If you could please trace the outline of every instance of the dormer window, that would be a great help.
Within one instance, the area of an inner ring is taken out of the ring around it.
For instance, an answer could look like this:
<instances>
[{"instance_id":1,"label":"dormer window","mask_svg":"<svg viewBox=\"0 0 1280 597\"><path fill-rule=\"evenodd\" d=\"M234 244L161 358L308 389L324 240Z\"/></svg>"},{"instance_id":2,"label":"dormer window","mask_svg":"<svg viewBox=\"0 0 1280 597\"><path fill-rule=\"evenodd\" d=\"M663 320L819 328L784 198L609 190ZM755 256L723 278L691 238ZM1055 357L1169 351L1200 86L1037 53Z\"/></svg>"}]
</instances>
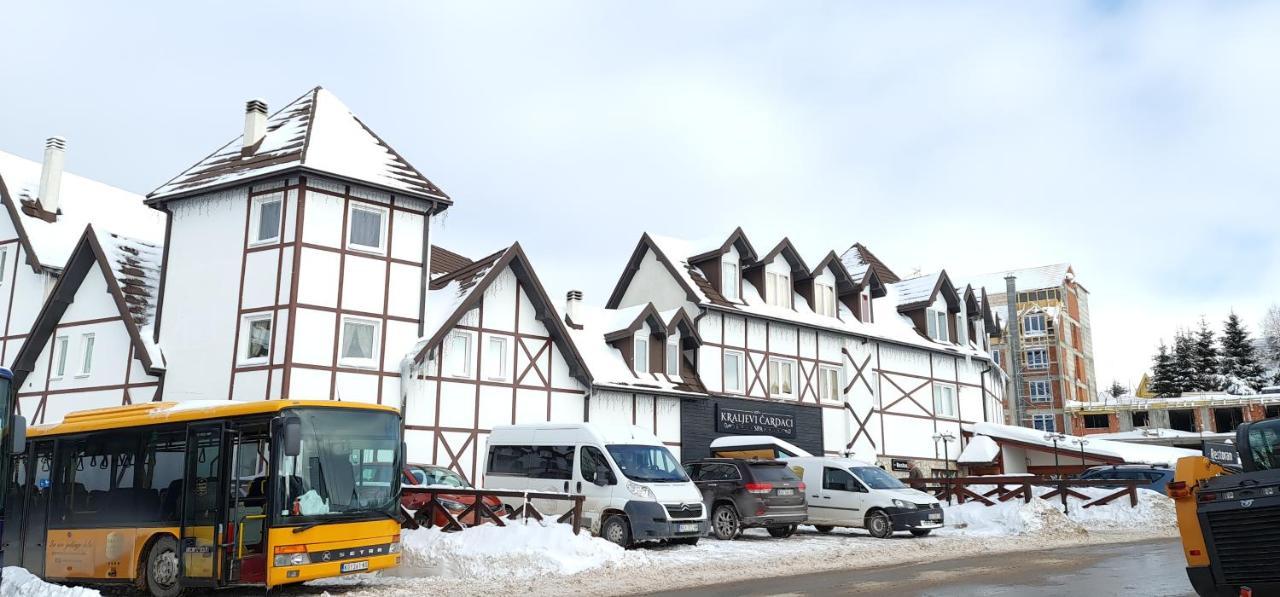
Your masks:
<instances>
[{"instance_id":1,"label":"dormer window","mask_svg":"<svg viewBox=\"0 0 1280 597\"><path fill-rule=\"evenodd\" d=\"M667 339L665 355L666 359L665 366L666 374L671 377L679 377L679 360L680 356L679 341L679 336L674 334Z\"/></svg>"},{"instance_id":2,"label":"dormer window","mask_svg":"<svg viewBox=\"0 0 1280 597\"><path fill-rule=\"evenodd\" d=\"M866 323L873 323L873 318L872 303L869 289L864 289L860 295L860 320Z\"/></svg>"},{"instance_id":3,"label":"dormer window","mask_svg":"<svg viewBox=\"0 0 1280 597\"><path fill-rule=\"evenodd\" d=\"M633 339L633 359L634 371L639 374L646 374L650 372L649 361L649 340L647 335L642 336L638 335Z\"/></svg>"},{"instance_id":4,"label":"dormer window","mask_svg":"<svg viewBox=\"0 0 1280 597\"><path fill-rule=\"evenodd\" d=\"M723 297L729 300L739 300L739 274L738 265L731 261L723 261L721 264L721 293Z\"/></svg>"},{"instance_id":5,"label":"dormer window","mask_svg":"<svg viewBox=\"0 0 1280 597\"><path fill-rule=\"evenodd\" d=\"M930 308L926 310L927 334L929 338L939 342L950 342L950 337L948 327L948 317L946 311L938 310Z\"/></svg>"},{"instance_id":6,"label":"dormer window","mask_svg":"<svg viewBox=\"0 0 1280 597\"><path fill-rule=\"evenodd\" d=\"M963 313L957 313L955 316L955 321L957 333L957 343L961 346L967 346L968 340L968 328L965 317Z\"/></svg>"},{"instance_id":7,"label":"dormer window","mask_svg":"<svg viewBox=\"0 0 1280 597\"><path fill-rule=\"evenodd\" d=\"M786 308L792 308L792 295L793 293L790 276L786 274L767 272L766 279L766 284L765 299L768 304Z\"/></svg>"},{"instance_id":8,"label":"dormer window","mask_svg":"<svg viewBox=\"0 0 1280 597\"><path fill-rule=\"evenodd\" d=\"M814 287L815 312L821 315L832 317L836 317L836 297L834 287L826 284L816 283Z\"/></svg>"}]
</instances>

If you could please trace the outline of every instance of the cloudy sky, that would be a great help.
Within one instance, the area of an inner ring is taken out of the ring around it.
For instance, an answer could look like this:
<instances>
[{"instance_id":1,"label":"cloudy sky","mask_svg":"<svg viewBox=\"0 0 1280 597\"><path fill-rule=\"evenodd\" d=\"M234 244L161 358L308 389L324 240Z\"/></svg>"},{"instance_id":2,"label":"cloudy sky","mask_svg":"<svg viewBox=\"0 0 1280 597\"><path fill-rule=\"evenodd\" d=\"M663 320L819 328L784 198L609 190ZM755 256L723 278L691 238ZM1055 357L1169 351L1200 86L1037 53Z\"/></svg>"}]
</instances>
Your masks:
<instances>
[{"instance_id":1,"label":"cloudy sky","mask_svg":"<svg viewBox=\"0 0 1280 597\"><path fill-rule=\"evenodd\" d=\"M759 246L787 235L809 255L864 242L902 274L946 268L954 277L1069 260L1090 292L1099 385L1138 378L1160 338L1204 315L1216 323L1233 307L1255 329L1267 305L1280 299L1280 37L1280 6L1260 3L942 3L905 8L896 3L808 2L541 3L363 3L357 12L340 3L27 3L7 6L0 58L0 148L38 160L44 138L57 133L69 139L68 170L145 194L240 132L244 99L259 97L278 108L317 84L330 89L457 202L438 227L440 243L476 257L519 239L555 295L573 287L602 302L642 231L693 238L721 236L741 224Z\"/></svg>"}]
</instances>

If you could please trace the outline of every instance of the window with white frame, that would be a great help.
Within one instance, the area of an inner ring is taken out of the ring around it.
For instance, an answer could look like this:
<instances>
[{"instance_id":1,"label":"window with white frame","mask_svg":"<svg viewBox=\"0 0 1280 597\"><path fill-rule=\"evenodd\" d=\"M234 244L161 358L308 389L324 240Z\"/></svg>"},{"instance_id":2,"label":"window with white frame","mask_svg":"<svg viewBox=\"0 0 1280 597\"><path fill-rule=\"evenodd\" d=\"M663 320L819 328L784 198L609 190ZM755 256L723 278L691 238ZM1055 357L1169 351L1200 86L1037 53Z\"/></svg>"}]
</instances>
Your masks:
<instances>
[{"instance_id":1,"label":"window with white frame","mask_svg":"<svg viewBox=\"0 0 1280 597\"><path fill-rule=\"evenodd\" d=\"M1047 350L1042 348L1030 349L1025 351L1026 363L1027 368L1032 369L1043 369L1049 366Z\"/></svg>"},{"instance_id":2,"label":"window with white frame","mask_svg":"<svg viewBox=\"0 0 1280 597\"><path fill-rule=\"evenodd\" d=\"M3 285L5 281L5 275L7 272L7 263L8 247L0 247L0 285Z\"/></svg>"},{"instance_id":3,"label":"window with white frame","mask_svg":"<svg viewBox=\"0 0 1280 597\"><path fill-rule=\"evenodd\" d=\"M841 368L833 366L821 365L819 371L819 390L821 399L825 401L834 402L839 402L841 395Z\"/></svg>"},{"instance_id":4,"label":"window with white frame","mask_svg":"<svg viewBox=\"0 0 1280 597\"><path fill-rule=\"evenodd\" d=\"M272 315L268 313L245 316L242 323L242 335L243 339L242 360L243 364L263 364L269 360L271 344Z\"/></svg>"},{"instance_id":5,"label":"window with white frame","mask_svg":"<svg viewBox=\"0 0 1280 597\"><path fill-rule=\"evenodd\" d=\"M679 335L674 335L668 338L665 351L665 369L668 376L676 377L680 375L679 369L680 353Z\"/></svg>"},{"instance_id":6,"label":"window with white frame","mask_svg":"<svg viewBox=\"0 0 1280 597\"><path fill-rule=\"evenodd\" d=\"M250 227L251 238L250 245L272 243L280 240L283 217L283 199L281 195L276 194L253 199Z\"/></svg>"},{"instance_id":7,"label":"window with white frame","mask_svg":"<svg viewBox=\"0 0 1280 597\"><path fill-rule=\"evenodd\" d=\"M635 336L633 342L633 363L635 372L641 374L645 374L650 372L649 357L649 339L647 334L642 336L640 335Z\"/></svg>"},{"instance_id":8,"label":"window with white frame","mask_svg":"<svg viewBox=\"0 0 1280 597\"><path fill-rule=\"evenodd\" d=\"M795 397L796 391L796 362L792 360L775 358L771 358L768 365L769 385L769 394L773 397Z\"/></svg>"},{"instance_id":9,"label":"window with white frame","mask_svg":"<svg viewBox=\"0 0 1280 597\"><path fill-rule=\"evenodd\" d=\"M742 352L725 350L723 354L723 368L724 392L740 393L744 393L745 377L744 361L745 357Z\"/></svg>"},{"instance_id":10,"label":"window with white frame","mask_svg":"<svg viewBox=\"0 0 1280 597\"><path fill-rule=\"evenodd\" d=\"M53 361L51 371L51 379L60 379L65 375L66 367L66 362L69 340L68 336L60 336L55 338L52 351Z\"/></svg>"},{"instance_id":11,"label":"window with white frame","mask_svg":"<svg viewBox=\"0 0 1280 597\"><path fill-rule=\"evenodd\" d=\"M454 330L445 338L442 359L442 371L444 375L459 377L470 377L472 370L472 360L473 334L466 331Z\"/></svg>"},{"instance_id":12,"label":"window with white frame","mask_svg":"<svg viewBox=\"0 0 1280 597\"><path fill-rule=\"evenodd\" d=\"M381 253L385 251L386 241L385 236L388 211L384 208L354 203L350 206L348 228L348 247L354 249Z\"/></svg>"},{"instance_id":13,"label":"window with white frame","mask_svg":"<svg viewBox=\"0 0 1280 597\"><path fill-rule=\"evenodd\" d=\"M379 340L380 324L378 320L356 317L344 316L340 344L340 363L348 366L376 367L379 354Z\"/></svg>"},{"instance_id":14,"label":"window with white frame","mask_svg":"<svg viewBox=\"0 0 1280 597\"><path fill-rule=\"evenodd\" d=\"M78 372L78 376L86 376L90 374L92 370L95 335L92 333L81 334L81 355L80 368Z\"/></svg>"},{"instance_id":15,"label":"window with white frame","mask_svg":"<svg viewBox=\"0 0 1280 597\"><path fill-rule=\"evenodd\" d=\"M831 317L835 317L837 312L836 300L836 296L834 287L824 284L815 284L814 299L815 297L815 310L818 314Z\"/></svg>"},{"instance_id":16,"label":"window with white frame","mask_svg":"<svg viewBox=\"0 0 1280 597\"><path fill-rule=\"evenodd\" d=\"M860 304L861 308L860 315L860 320L866 323L873 323L873 317L871 297L869 291L864 290L860 297Z\"/></svg>"},{"instance_id":17,"label":"window with white frame","mask_svg":"<svg viewBox=\"0 0 1280 597\"><path fill-rule=\"evenodd\" d=\"M955 316L955 322L957 333L957 343L961 346L967 346L968 340L968 330L967 321L963 313L957 313Z\"/></svg>"},{"instance_id":18,"label":"window with white frame","mask_svg":"<svg viewBox=\"0 0 1280 597\"><path fill-rule=\"evenodd\" d=\"M792 296L793 292L789 275L780 273L766 272L766 303L773 305L788 308L792 308Z\"/></svg>"},{"instance_id":19,"label":"window with white frame","mask_svg":"<svg viewBox=\"0 0 1280 597\"><path fill-rule=\"evenodd\" d=\"M1046 380L1034 380L1029 382L1029 390L1028 394L1032 402L1049 402L1051 398L1050 395L1050 383Z\"/></svg>"},{"instance_id":20,"label":"window with white frame","mask_svg":"<svg viewBox=\"0 0 1280 597\"><path fill-rule=\"evenodd\" d=\"M1001 351L997 349L991 351L991 356L993 363L999 366L1003 366L1002 360Z\"/></svg>"},{"instance_id":21,"label":"window with white frame","mask_svg":"<svg viewBox=\"0 0 1280 597\"><path fill-rule=\"evenodd\" d=\"M487 372L486 376L491 380L507 380L509 376L508 355L508 338L501 336L490 336L487 340L483 365Z\"/></svg>"},{"instance_id":22,"label":"window with white frame","mask_svg":"<svg viewBox=\"0 0 1280 597\"><path fill-rule=\"evenodd\" d=\"M1032 417L1033 427L1034 429L1046 432L1056 432L1056 421L1053 414L1034 414Z\"/></svg>"},{"instance_id":23,"label":"window with white frame","mask_svg":"<svg viewBox=\"0 0 1280 597\"><path fill-rule=\"evenodd\" d=\"M739 297L739 273L737 264L730 261L721 261L721 293L724 298L731 300L737 300Z\"/></svg>"},{"instance_id":24,"label":"window with white frame","mask_svg":"<svg viewBox=\"0 0 1280 597\"><path fill-rule=\"evenodd\" d=\"M1044 313L1032 313L1023 317L1023 333L1027 336L1033 336L1044 335L1046 332L1046 319Z\"/></svg>"},{"instance_id":25,"label":"window with white frame","mask_svg":"<svg viewBox=\"0 0 1280 597\"><path fill-rule=\"evenodd\" d=\"M945 384L935 383L933 387L935 415L941 417L957 417L958 411L956 392L955 386Z\"/></svg>"},{"instance_id":26,"label":"window with white frame","mask_svg":"<svg viewBox=\"0 0 1280 597\"><path fill-rule=\"evenodd\" d=\"M949 333L947 312L933 309L926 309L926 315L927 333L929 338L939 342L949 342L950 338Z\"/></svg>"}]
</instances>

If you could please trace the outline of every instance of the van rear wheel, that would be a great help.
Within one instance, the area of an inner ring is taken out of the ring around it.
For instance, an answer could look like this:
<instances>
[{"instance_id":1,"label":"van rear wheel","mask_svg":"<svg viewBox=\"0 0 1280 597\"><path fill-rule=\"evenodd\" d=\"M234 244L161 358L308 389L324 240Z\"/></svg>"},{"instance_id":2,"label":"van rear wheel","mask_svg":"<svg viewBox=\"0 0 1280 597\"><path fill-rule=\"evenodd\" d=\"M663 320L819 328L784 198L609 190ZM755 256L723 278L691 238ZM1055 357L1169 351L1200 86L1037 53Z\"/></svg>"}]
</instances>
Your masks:
<instances>
[{"instance_id":1,"label":"van rear wheel","mask_svg":"<svg viewBox=\"0 0 1280 597\"><path fill-rule=\"evenodd\" d=\"M631 532L628 521L625 517L618 515L612 515L605 519L601 526L601 531L600 535L605 539L622 547L627 548L632 545Z\"/></svg>"},{"instance_id":2,"label":"van rear wheel","mask_svg":"<svg viewBox=\"0 0 1280 597\"><path fill-rule=\"evenodd\" d=\"M834 526L824 525L814 525L814 528L818 533L825 534L831 533L834 529Z\"/></svg>"},{"instance_id":3,"label":"van rear wheel","mask_svg":"<svg viewBox=\"0 0 1280 597\"><path fill-rule=\"evenodd\" d=\"M147 590L154 597L175 597L182 593L183 589L179 574L178 542L170 536L164 536L156 540L148 550L143 571Z\"/></svg>"}]
</instances>

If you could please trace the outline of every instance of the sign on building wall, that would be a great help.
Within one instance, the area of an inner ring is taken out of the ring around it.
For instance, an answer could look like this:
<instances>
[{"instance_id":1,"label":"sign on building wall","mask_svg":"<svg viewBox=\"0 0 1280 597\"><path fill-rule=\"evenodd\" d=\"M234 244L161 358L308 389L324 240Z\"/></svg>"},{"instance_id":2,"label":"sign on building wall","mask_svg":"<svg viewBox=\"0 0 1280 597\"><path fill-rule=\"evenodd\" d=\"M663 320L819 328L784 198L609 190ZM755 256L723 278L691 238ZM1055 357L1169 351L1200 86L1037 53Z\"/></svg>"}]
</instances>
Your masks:
<instances>
[{"instance_id":1,"label":"sign on building wall","mask_svg":"<svg viewBox=\"0 0 1280 597\"><path fill-rule=\"evenodd\" d=\"M716 419L716 429L722 433L767 435L783 438L794 438L796 424L794 415L760 410L747 410L724 408L717 406Z\"/></svg>"}]
</instances>

